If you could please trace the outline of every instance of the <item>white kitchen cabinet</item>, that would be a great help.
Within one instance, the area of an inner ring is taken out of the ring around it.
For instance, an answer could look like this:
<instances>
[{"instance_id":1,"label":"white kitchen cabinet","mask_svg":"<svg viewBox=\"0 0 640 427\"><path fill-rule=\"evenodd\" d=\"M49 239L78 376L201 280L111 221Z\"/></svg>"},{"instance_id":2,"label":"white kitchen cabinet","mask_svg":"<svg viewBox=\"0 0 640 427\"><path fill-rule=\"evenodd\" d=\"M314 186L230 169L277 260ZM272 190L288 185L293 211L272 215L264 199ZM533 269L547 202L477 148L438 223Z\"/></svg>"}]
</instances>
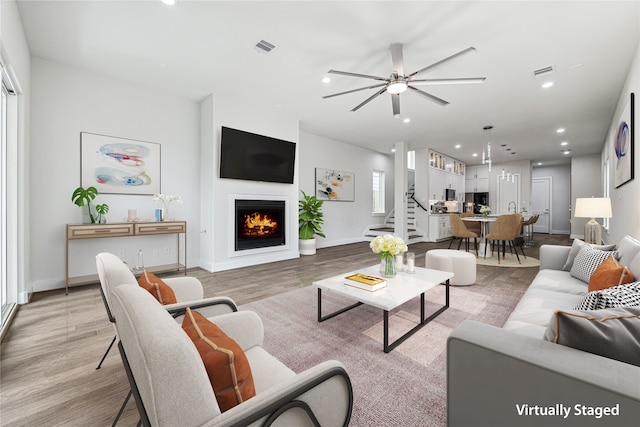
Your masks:
<instances>
[{"instance_id":1,"label":"white kitchen cabinet","mask_svg":"<svg viewBox=\"0 0 640 427\"><path fill-rule=\"evenodd\" d=\"M429 242L436 242L444 240L452 237L449 215L445 214L436 214L429 216Z\"/></svg>"},{"instance_id":2,"label":"white kitchen cabinet","mask_svg":"<svg viewBox=\"0 0 640 427\"><path fill-rule=\"evenodd\" d=\"M489 174L488 165L479 165L477 166L468 166L465 181L465 190L467 193L484 192L489 192Z\"/></svg>"}]
</instances>

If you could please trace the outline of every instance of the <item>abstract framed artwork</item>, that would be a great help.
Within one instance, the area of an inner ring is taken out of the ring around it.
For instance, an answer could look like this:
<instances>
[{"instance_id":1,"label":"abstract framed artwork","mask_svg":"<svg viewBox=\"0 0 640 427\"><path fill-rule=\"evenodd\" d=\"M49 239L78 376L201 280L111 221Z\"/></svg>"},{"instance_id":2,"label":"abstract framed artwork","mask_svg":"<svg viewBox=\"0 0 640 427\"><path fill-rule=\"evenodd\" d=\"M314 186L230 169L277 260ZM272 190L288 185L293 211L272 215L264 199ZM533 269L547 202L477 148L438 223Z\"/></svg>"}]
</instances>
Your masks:
<instances>
[{"instance_id":1,"label":"abstract framed artwork","mask_svg":"<svg viewBox=\"0 0 640 427\"><path fill-rule=\"evenodd\" d=\"M315 168L316 188L316 197L321 200L334 201L354 201L354 190L355 178L354 173L334 170L331 169Z\"/></svg>"},{"instance_id":2,"label":"abstract framed artwork","mask_svg":"<svg viewBox=\"0 0 640 427\"><path fill-rule=\"evenodd\" d=\"M96 187L101 194L123 194L150 195L161 192L161 144L83 132L81 132L81 185L85 188L92 186Z\"/></svg>"},{"instance_id":3,"label":"abstract framed artwork","mask_svg":"<svg viewBox=\"0 0 640 427\"><path fill-rule=\"evenodd\" d=\"M612 143L614 150L615 157L614 174L614 186L617 188L634 179L634 166L633 155L634 147L634 93L631 93L623 110L620 116L616 122L612 137Z\"/></svg>"}]
</instances>

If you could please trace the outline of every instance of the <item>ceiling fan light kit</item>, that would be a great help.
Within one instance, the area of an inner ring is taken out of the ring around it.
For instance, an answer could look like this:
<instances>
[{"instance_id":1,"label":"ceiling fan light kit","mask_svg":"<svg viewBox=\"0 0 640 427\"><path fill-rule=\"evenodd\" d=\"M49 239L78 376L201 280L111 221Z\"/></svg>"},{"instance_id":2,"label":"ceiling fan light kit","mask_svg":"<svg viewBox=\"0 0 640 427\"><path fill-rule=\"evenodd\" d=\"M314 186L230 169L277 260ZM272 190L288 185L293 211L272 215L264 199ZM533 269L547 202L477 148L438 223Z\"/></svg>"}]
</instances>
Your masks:
<instances>
[{"instance_id":1,"label":"ceiling fan light kit","mask_svg":"<svg viewBox=\"0 0 640 427\"><path fill-rule=\"evenodd\" d=\"M394 117L400 117L400 108L399 95L410 89L442 107L450 103L415 87L415 86L428 85L465 84L483 83L486 79L485 77L438 79L414 79L413 77L424 72L433 70L451 60L467 53L476 51L474 47L467 48L448 57L412 73L407 75L404 74L403 53L403 45L400 43L392 43L390 46L393 68L393 72L389 78L378 76L354 73L334 70L329 70L329 73L361 78L371 79L383 82L377 84L324 96L323 99L334 97L368 89L383 88L352 109L351 111L356 111L377 97L387 92L391 95L393 114Z\"/></svg>"}]
</instances>

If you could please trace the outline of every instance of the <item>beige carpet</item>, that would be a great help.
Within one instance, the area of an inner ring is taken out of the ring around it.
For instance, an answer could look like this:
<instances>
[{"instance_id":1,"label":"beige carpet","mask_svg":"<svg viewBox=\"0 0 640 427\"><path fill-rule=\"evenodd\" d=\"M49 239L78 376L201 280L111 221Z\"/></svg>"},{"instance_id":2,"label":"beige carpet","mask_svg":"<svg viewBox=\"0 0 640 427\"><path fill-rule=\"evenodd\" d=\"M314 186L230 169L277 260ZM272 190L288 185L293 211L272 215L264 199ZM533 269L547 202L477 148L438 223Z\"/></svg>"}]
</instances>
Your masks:
<instances>
[{"instance_id":1,"label":"beige carpet","mask_svg":"<svg viewBox=\"0 0 640 427\"><path fill-rule=\"evenodd\" d=\"M497 253L492 257L487 256L486 260L481 253L476 260L478 265L494 266L499 267L539 267L540 263L538 259L526 256L526 260L520 253L520 263L518 263L518 260L515 255L507 253L504 259L500 258L500 263L498 263Z\"/></svg>"},{"instance_id":2,"label":"beige carpet","mask_svg":"<svg viewBox=\"0 0 640 427\"><path fill-rule=\"evenodd\" d=\"M325 360L336 359L344 364L351 378L354 394L354 406L350 426L417 426L446 427L446 339L453 329L467 318L491 325L502 326L525 290L526 285L513 286L513 280L508 283L495 279L487 284L450 288L450 308L388 354L382 351L382 310L362 305L324 322L317 323L317 294L315 288L306 287L262 300L243 305L239 308L256 311L261 317L265 327L264 347L294 371L300 372ZM417 323L419 310L419 297L390 312L390 340L394 340ZM427 314L436 311L444 302L444 286L438 286L425 294ZM323 315L341 308L353 302L326 291L323 295Z\"/></svg>"}]
</instances>

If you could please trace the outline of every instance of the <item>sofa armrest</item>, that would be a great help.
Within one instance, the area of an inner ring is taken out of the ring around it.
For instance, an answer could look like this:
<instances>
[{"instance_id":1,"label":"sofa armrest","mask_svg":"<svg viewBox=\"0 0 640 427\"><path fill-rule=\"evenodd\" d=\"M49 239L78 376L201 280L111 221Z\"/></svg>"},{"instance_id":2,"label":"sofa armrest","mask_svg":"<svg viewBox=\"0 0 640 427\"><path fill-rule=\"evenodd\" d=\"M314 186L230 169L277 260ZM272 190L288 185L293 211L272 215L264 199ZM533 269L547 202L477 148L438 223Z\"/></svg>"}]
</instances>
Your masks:
<instances>
[{"instance_id":1,"label":"sofa armrest","mask_svg":"<svg viewBox=\"0 0 640 427\"><path fill-rule=\"evenodd\" d=\"M447 341L447 381L448 427L476 425L507 426L583 426L592 425L625 426L637 424L640 407L640 367L624 363L582 351L472 321L465 321L452 332ZM518 414L529 407L557 408L562 405L570 411L567 417ZM618 408L620 414L601 417L578 415L575 408L584 406L594 408Z\"/></svg>"},{"instance_id":2,"label":"sofa armrest","mask_svg":"<svg viewBox=\"0 0 640 427\"><path fill-rule=\"evenodd\" d=\"M551 245L541 245L539 250L540 262L540 270L546 269L561 270L565 263L571 250L571 246Z\"/></svg>"},{"instance_id":3,"label":"sofa armrest","mask_svg":"<svg viewBox=\"0 0 640 427\"><path fill-rule=\"evenodd\" d=\"M353 402L353 393L350 379L343 365L336 361L326 361L307 370L273 387L237 406L228 410L209 422L204 426L263 426L267 420L273 421L273 426L310 425L309 418L316 417L319 426L327 427L348 426L351 417Z\"/></svg>"},{"instance_id":4,"label":"sofa armrest","mask_svg":"<svg viewBox=\"0 0 640 427\"><path fill-rule=\"evenodd\" d=\"M179 302L198 300L202 299L204 295L203 287L201 283L197 278L186 276L184 277L179 277L163 278L162 280L173 290L177 300Z\"/></svg>"}]
</instances>

